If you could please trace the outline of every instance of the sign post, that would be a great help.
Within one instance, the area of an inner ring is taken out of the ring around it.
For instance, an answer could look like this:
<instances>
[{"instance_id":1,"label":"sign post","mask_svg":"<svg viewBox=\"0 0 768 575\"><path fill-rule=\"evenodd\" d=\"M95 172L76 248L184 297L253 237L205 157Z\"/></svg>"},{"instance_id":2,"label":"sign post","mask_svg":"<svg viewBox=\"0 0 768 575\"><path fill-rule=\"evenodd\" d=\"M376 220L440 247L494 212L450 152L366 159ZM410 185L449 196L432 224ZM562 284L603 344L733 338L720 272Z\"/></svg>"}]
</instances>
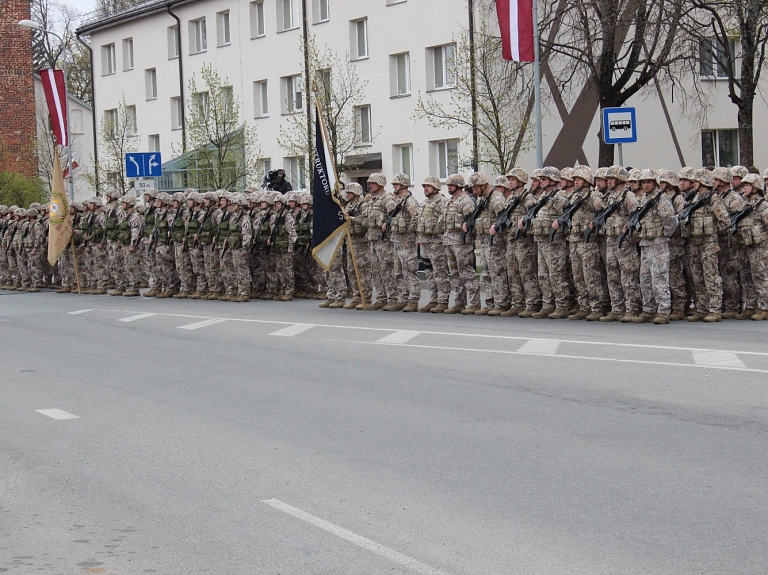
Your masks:
<instances>
[{"instance_id":1,"label":"sign post","mask_svg":"<svg viewBox=\"0 0 768 575\"><path fill-rule=\"evenodd\" d=\"M603 108L602 130L604 142L607 144L618 145L619 165L623 165L623 150L622 145L626 143L634 143L638 141L637 133L636 112L634 107L628 107L624 108Z\"/></svg>"}]
</instances>

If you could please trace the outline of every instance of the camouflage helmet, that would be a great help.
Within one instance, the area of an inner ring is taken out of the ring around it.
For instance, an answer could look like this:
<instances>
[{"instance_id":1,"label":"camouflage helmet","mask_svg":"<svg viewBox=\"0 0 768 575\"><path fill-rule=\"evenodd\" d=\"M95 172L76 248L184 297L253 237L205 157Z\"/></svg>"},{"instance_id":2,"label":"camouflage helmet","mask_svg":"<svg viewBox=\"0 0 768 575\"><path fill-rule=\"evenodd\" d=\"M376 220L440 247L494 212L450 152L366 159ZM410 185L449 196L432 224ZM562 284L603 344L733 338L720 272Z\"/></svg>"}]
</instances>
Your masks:
<instances>
[{"instance_id":1,"label":"camouflage helmet","mask_svg":"<svg viewBox=\"0 0 768 575\"><path fill-rule=\"evenodd\" d=\"M689 167L683 167L678 175L679 180L686 179L691 181L695 180L696 169Z\"/></svg>"},{"instance_id":2,"label":"camouflage helmet","mask_svg":"<svg viewBox=\"0 0 768 575\"><path fill-rule=\"evenodd\" d=\"M468 183L470 187L480 186L484 186L489 184L488 177L484 173L480 172L475 172L470 175Z\"/></svg>"},{"instance_id":3,"label":"camouflage helmet","mask_svg":"<svg viewBox=\"0 0 768 575\"><path fill-rule=\"evenodd\" d=\"M162 203L166 205L170 205L172 198L170 194L166 192L159 192L156 199Z\"/></svg>"},{"instance_id":4,"label":"camouflage helmet","mask_svg":"<svg viewBox=\"0 0 768 575\"><path fill-rule=\"evenodd\" d=\"M284 204L286 204L286 196L283 194L279 194L279 193L274 196L274 201L275 203L280 202Z\"/></svg>"},{"instance_id":5,"label":"camouflage helmet","mask_svg":"<svg viewBox=\"0 0 768 575\"><path fill-rule=\"evenodd\" d=\"M243 194L237 194L234 198L232 203L239 206L246 206L247 204L247 199L245 195Z\"/></svg>"},{"instance_id":6,"label":"camouflage helmet","mask_svg":"<svg viewBox=\"0 0 768 575\"><path fill-rule=\"evenodd\" d=\"M0 205L0 215L7 215L8 213L8 207L4 205Z\"/></svg>"},{"instance_id":7,"label":"camouflage helmet","mask_svg":"<svg viewBox=\"0 0 768 575\"><path fill-rule=\"evenodd\" d=\"M101 198L97 197L95 197L88 200L89 205L90 204L95 204L93 205L97 208L101 208L103 206L103 202Z\"/></svg>"},{"instance_id":8,"label":"camouflage helmet","mask_svg":"<svg viewBox=\"0 0 768 575\"><path fill-rule=\"evenodd\" d=\"M135 206L136 202L136 198L132 195L126 194L120 198L120 202L126 204L130 206Z\"/></svg>"},{"instance_id":9,"label":"camouflage helmet","mask_svg":"<svg viewBox=\"0 0 768 575\"><path fill-rule=\"evenodd\" d=\"M299 194L300 193L291 191L286 194L286 201L289 202L294 202L299 203Z\"/></svg>"},{"instance_id":10,"label":"camouflage helmet","mask_svg":"<svg viewBox=\"0 0 768 575\"><path fill-rule=\"evenodd\" d=\"M561 173L556 167L548 166L541 169L539 177L542 178L548 178L555 182L559 182L561 178Z\"/></svg>"},{"instance_id":11,"label":"camouflage helmet","mask_svg":"<svg viewBox=\"0 0 768 575\"><path fill-rule=\"evenodd\" d=\"M442 186L440 179L434 176L429 176L424 179L422 183L422 187L431 186L435 191L439 192Z\"/></svg>"},{"instance_id":12,"label":"camouflage helmet","mask_svg":"<svg viewBox=\"0 0 768 575\"><path fill-rule=\"evenodd\" d=\"M31 217L38 217L39 214L37 209L35 208L30 207L26 212L26 216Z\"/></svg>"},{"instance_id":13,"label":"camouflage helmet","mask_svg":"<svg viewBox=\"0 0 768 575\"><path fill-rule=\"evenodd\" d=\"M522 184L527 184L529 177L527 173L523 168L515 167L506 173L506 178L515 178Z\"/></svg>"},{"instance_id":14,"label":"camouflage helmet","mask_svg":"<svg viewBox=\"0 0 768 575\"><path fill-rule=\"evenodd\" d=\"M510 185L508 180L506 176L498 176L496 179L494 186L497 187L503 187L507 190L511 189L510 188Z\"/></svg>"},{"instance_id":15,"label":"camouflage helmet","mask_svg":"<svg viewBox=\"0 0 768 575\"><path fill-rule=\"evenodd\" d=\"M764 191L764 184L759 174L754 174L748 173L742 178L742 182L746 184L750 184L756 189L760 191Z\"/></svg>"},{"instance_id":16,"label":"camouflage helmet","mask_svg":"<svg viewBox=\"0 0 768 575\"><path fill-rule=\"evenodd\" d=\"M628 172L626 182L639 182L641 174L641 170L639 169L633 169Z\"/></svg>"},{"instance_id":17,"label":"camouflage helmet","mask_svg":"<svg viewBox=\"0 0 768 575\"><path fill-rule=\"evenodd\" d=\"M211 191L204 193L203 198L205 200L215 201L217 200L217 196L216 192Z\"/></svg>"},{"instance_id":18,"label":"camouflage helmet","mask_svg":"<svg viewBox=\"0 0 768 575\"><path fill-rule=\"evenodd\" d=\"M143 192L143 195L148 196L152 199L156 199L158 192L155 188L151 188L146 190Z\"/></svg>"},{"instance_id":19,"label":"camouflage helmet","mask_svg":"<svg viewBox=\"0 0 768 575\"><path fill-rule=\"evenodd\" d=\"M300 195L299 203L303 205L305 204L309 205L313 205L313 197L311 193L306 192L301 194Z\"/></svg>"},{"instance_id":20,"label":"camouflage helmet","mask_svg":"<svg viewBox=\"0 0 768 575\"><path fill-rule=\"evenodd\" d=\"M274 204L274 194L270 193L264 193L261 199L261 203L265 203L269 206L273 206Z\"/></svg>"},{"instance_id":21,"label":"camouflage helmet","mask_svg":"<svg viewBox=\"0 0 768 575\"><path fill-rule=\"evenodd\" d=\"M732 177L737 177L743 180L745 176L750 172L746 167L738 165L739 166L734 166L730 169Z\"/></svg>"},{"instance_id":22,"label":"camouflage helmet","mask_svg":"<svg viewBox=\"0 0 768 575\"><path fill-rule=\"evenodd\" d=\"M16 215L20 217L26 217L27 215L27 210L21 207L16 209Z\"/></svg>"},{"instance_id":23,"label":"camouflage helmet","mask_svg":"<svg viewBox=\"0 0 768 575\"><path fill-rule=\"evenodd\" d=\"M574 169L570 167L566 167L561 170L560 171L560 179L572 182L574 177Z\"/></svg>"},{"instance_id":24,"label":"camouflage helmet","mask_svg":"<svg viewBox=\"0 0 768 575\"><path fill-rule=\"evenodd\" d=\"M361 185L356 182L352 182L347 184L345 190L346 193L351 193L357 196L361 196L363 193L363 189Z\"/></svg>"},{"instance_id":25,"label":"camouflage helmet","mask_svg":"<svg viewBox=\"0 0 768 575\"><path fill-rule=\"evenodd\" d=\"M536 169L531 173L530 178L533 179L537 180L540 178L542 169Z\"/></svg>"},{"instance_id":26,"label":"camouflage helmet","mask_svg":"<svg viewBox=\"0 0 768 575\"><path fill-rule=\"evenodd\" d=\"M678 188L680 183L679 178L677 174L670 170L660 170L658 176L658 183L666 183L673 187Z\"/></svg>"},{"instance_id":27,"label":"camouflage helmet","mask_svg":"<svg viewBox=\"0 0 768 575\"><path fill-rule=\"evenodd\" d=\"M41 210L41 204L37 202L34 202L30 204L29 209Z\"/></svg>"},{"instance_id":28,"label":"camouflage helmet","mask_svg":"<svg viewBox=\"0 0 768 575\"><path fill-rule=\"evenodd\" d=\"M639 176L637 180L641 182L644 181L652 181L658 184L658 180L656 171L652 169L642 169Z\"/></svg>"},{"instance_id":29,"label":"camouflage helmet","mask_svg":"<svg viewBox=\"0 0 768 575\"><path fill-rule=\"evenodd\" d=\"M144 204L138 204L135 209L136 209L137 213L142 214L144 214L146 210L146 208Z\"/></svg>"},{"instance_id":30,"label":"camouflage helmet","mask_svg":"<svg viewBox=\"0 0 768 575\"><path fill-rule=\"evenodd\" d=\"M763 177L764 179L768 179L768 170L767 168L764 172Z\"/></svg>"},{"instance_id":31,"label":"camouflage helmet","mask_svg":"<svg viewBox=\"0 0 768 575\"><path fill-rule=\"evenodd\" d=\"M460 174L450 174L446 179L446 185L461 188L465 185L464 177Z\"/></svg>"},{"instance_id":32,"label":"camouflage helmet","mask_svg":"<svg viewBox=\"0 0 768 575\"><path fill-rule=\"evenodd\" d=\"M252 191L248 192L248 190L245 194L245 197L248 203L258 203L259 197L258 199L258 195L254 192Z\"/></svg>"},{"instance_id":33,"label":"camouflage helmet","mask_svg":"<svg viewBox=\"0 0 768 575\"><path fill-rule=\"evenodd\" d=\"M78 201L75 201L70 204L71 208L72 207L77 211L82 211L83 209L83 205L82 203Z\"/></svg>"},{"instance_id":34,"label":"camouflage helmet","mask_svg":"<svg viewBox=\"0 0 768 575\"><path fill-rule=\"evenodd\" d=\"M409 176L404 173L398 173L393 176L392 180L392 184L397 184L405 186L411 186L411 180Z\"/></svg>"},{"instance_id":35,"label":"camouflage helmet","mask_svg":"<svg viewBox=\"0 0 768 575\"><path fill-rule=\"evenodd\" d=\"M712 170L711 175L713 180L718 180L726 183L731 184L732 180L731 173L729 169L724 167L717 167Z\"/></svg>"},{"instance_id":36,"label":"camouflage helmet","mask_svg":"<svg viewBox=\"0 0 768 575\"><path fill-rule=\"evenodd\" d=\"M106 194L106 198L110 200L115 200L119 198L121 194L120 193L117 189L109 189Z\"/></svg>"},{"instance_id":37,"label":"camouflage helmet","mask_svg":"<svg viewBox=\"0 0 768 575\"><path fill-rule=\"evenodd\" d=\"M202 203L204 198L202 194L196 191L191 193L190 193L187 199L192 201L196 203Z\"/></svg>"},{"instance_id":38,"label":"camouflage helmet","mask_svg":"<svg viewBox=\"0 0 768 575\"><path fill-rule=\"evenodd\" d=\"M584 165L580 165L573 169L573 178L579 177L586 181L589 185L593 185L594 181L592 172L589 166Z\"/></svg>"},{"instance_id":39,"label":"camouflage helmet","mask_svg":"<svg viewBox=\"0 0 768 575\"><path fill-rule=\"evenodd\" d=\"M46 203L42 205L40 209L46 212L50 210L50 204L48 203Z\"/></svg>"},{"instance_id":40,"label":"camouflage helmet","mask_svg":"<svg viewBox=\"0 0 768 575\"><path fill-rule=\"evenodd\" d=\"M617 165L613 165L607 169L607 178L612 178L618 181L625 182L632 181L634 180L630 180L630 175L624 167Z\"/></svg>"},{"instance_id":41,"label":"camouflage helmet","mask_svg":"<svg viewBox=\"0 0 768 575\"><path fill-rule=\"evenodd\" d=\"M193 188L188 188L184 190L184 194L187 196L188 196L193 193L197 192L197 189Z\"/></svg>"},{"instance_id":42,"label":"camouflage helmet","mask_svg":"<svg viewBox=\"0 0 768 575\"><path fill-rule=\"evenodd\" d=\"M607 180L609 172L609 168L603 167L601 167L596 170L594 177L596 179L600 179Z\"/></svg>"},{"instance_id":43,"label":"camouflage helmet","mask_svg":"<svg viewBox=\"0 0 768 575\"><path fill-rule=\"evenodd\" d=\"M247 194L252 193L259 191L259 187L255 185L249 185L245 190L245 191Z\"/></svg>"},{"instance_id":44,"label":"camouflage helmet","mask_svg":"<svg viewBox=\"0 0 768 575\"><path fill-rule=\"evenodd\" d=\"M712 174L709 170L701 169L696 172L695 181L699 182L702 186L712 189L714 185Z\"/></svg>"},{"instance_id":45,"label":"camouflage helmet","mask_svg":"<svg viewBox=\"0 0 768 575\"><path fill-rule=\"evenodd\" d=\"M173 201L177 201L180 203L182 203L186 201L186 194L183 192L177 192L172 195L172 199Z\"/></svg>"},{"instance_id":46,"label":"camouflage helmet","mask_svg":"<svg viewBox=\"0 0 768 575\"><path fill-rule=\"evenodd\" d=\"M381 187L385 187L387 182L385 174L379 173L372 173L368 178L367 183L372 183L376 184Z\"/></svg>"}]
</instances>

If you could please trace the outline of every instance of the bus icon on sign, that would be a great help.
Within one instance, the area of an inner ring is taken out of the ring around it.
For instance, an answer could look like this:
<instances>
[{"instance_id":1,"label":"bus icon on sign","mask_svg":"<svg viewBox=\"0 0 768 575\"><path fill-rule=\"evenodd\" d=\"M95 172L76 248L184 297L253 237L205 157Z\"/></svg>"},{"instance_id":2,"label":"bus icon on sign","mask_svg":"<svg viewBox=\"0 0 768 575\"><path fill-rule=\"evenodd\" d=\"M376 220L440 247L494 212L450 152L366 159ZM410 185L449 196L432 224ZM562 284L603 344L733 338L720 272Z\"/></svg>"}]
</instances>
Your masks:
<instances>
[{"instance_id":1,"label":"bus icon on sign","mask_svg":"<svg viewBox=\"0 0 768 575\"><path fill-rule=\"evenodd\" d=\"M637 142L637 128L635 108L629 107L624 108L604 108L603 111L602 131L603 139L606 144L619 144Z\"/></svg>"},{"instance_id":2,"label":"bus icon on sign","mask_svg":"<svg viewBox=\"0 0 768 575\"><path fill-rule=\"evenodd\" d=\"M632 125L631 121L629 119L625 120L624 119L620 120L614 120L610 122L610 131L622 130L626 131L631 129Z\"/></svg>"}]
</instances>

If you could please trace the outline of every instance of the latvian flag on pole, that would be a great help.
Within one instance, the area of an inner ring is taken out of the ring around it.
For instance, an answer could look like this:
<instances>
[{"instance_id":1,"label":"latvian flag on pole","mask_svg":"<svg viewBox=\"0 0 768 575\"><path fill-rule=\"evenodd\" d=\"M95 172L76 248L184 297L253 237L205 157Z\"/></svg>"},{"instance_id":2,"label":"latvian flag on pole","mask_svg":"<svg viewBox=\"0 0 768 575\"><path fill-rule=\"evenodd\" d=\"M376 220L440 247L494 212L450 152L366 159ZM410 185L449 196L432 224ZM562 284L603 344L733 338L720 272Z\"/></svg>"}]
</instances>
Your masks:
<instances>
[{"instance_id":1,"label":"latvian flag on pole","mask_svg":"<svg viewBox=\"0 0 768 575\"><path fill-rule=\"evenodd\" d=\"M500 26L503 48L503 59L521 62L535 62L534 42L533 0L496 0L497 14Z\"/></svg>"},{"instance_id":2,"label":"latvian flag on pole","mask_svg":"<svg viewBox=\"0 0 768 575\"><path fill-rule=\"evenodd\" d=\"M51 121L52 129L56 139L57 144L64 147L68 146L67 113L67 102L65 81L63 71L61 70L46 69L40 71L41 78Z\"/></svg>"}]
</instances>

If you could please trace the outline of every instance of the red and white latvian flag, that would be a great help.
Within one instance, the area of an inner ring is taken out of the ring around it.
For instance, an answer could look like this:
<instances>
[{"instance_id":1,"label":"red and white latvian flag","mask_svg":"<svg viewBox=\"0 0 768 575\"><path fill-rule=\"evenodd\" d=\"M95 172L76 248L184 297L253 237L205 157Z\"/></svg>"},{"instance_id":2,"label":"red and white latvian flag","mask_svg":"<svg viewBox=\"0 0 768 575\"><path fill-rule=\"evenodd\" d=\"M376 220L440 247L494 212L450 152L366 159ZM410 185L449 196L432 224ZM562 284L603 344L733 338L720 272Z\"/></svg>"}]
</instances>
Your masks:
<instances>
[{"instance_id":1,"label":"red and white latvian flag","mask_svg":"<svg viewBox=\"0 0 768 575\"><path fill-rule=\"evenodd\" d=\"M52 127L56 140L57 144L65 147L68 146L67 113L67 102L66 89L64 75L62 70L47 69L39 71L40 73L50 117Z\"/></svg>"},{"instance_id":2,"label":"red and white latvian flag","mask_svg":"<svg viewBox=\"0 0 768 575\"><path fill-rule=\"evenodd\" d=\"M497 13L501 32L503 48L503 59L521 62L531 62L535 61L534 42L533 1L537 0L496 0Z\"/></svg>"}]
</instances>

